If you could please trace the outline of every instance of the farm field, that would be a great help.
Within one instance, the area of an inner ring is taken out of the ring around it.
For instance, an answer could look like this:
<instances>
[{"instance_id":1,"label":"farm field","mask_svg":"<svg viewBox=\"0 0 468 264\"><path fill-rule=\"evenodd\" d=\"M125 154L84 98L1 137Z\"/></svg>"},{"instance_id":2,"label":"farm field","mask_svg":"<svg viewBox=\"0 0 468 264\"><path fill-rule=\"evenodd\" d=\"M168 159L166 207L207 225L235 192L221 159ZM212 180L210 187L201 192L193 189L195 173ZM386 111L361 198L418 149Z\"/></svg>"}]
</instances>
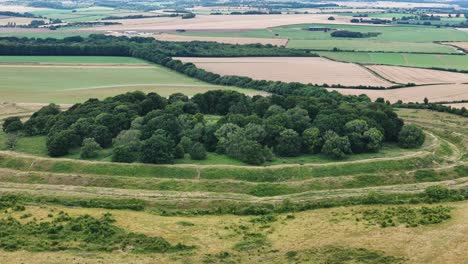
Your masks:
<instances>
[{"instance_id":1,"label":"farm field","mask_svg":"<svg viewBox=\"0 0 468 264\"><path fill-rule=\"evenodd\" d=\"M181 33L194 35L205 36L244 37L262 37L269 38L276 37L289 39L288 48L318 49L316 50L331 50L336 47L342 50L369 51L406 52L458 53L456 49L452 47L433 43L435 41L442 41L446 40L455 41L468 41L468 33L449 28L440 28L417 26L377 26L361 25L307 24L302 23L297 25L290 25L270 28L266 30L257 30L229 33L189 33ZM343 38L338 39L331 36L330 32L314 31L304 30L309 27L314 27L319 28L323 27L335 29L366 33L370 32L381 33L379 36L363 39Z\"/></svg>"},{"instance_id":2,"label":"farm field","mask_svg":"<svg viewBox=\"0 0 468 264\"><path fill-rule=\"evenodd\" d=\"M279 58L269 57L244 57L240 58L176 58L185 62L192 62L203 69L223 75L234 75L245 76L260 80L267 80L321 84L339 84L347 86L357 86L361 85L389 87L393 84L380 78L361 66L354 64L336 62L317 57L307 58L281 57Z\"/></svg>"},{"instance_id":3,"label":"farm field","mask_svg":"<svg viewBox=\"0 0 468 264\"><path fill-rule=\"evenodd\" d=\"M462 55L452 55L430 54L391 53L384 53L348 52L318 52L320 56L329 58L333 60L358 63L363 64L377 64L388 65L403 66L427 68L434 68L432 67L447 69L453 69L465 71L468 70L468 56Z\"/></svg>"},{"instance_id":4,"label":"farm field","mask_svg":"<svg viewBox=\"0 0 468 264\"><path fill-rule=\"evenodd\" d=\"M215 37L193 36L188 36L172 34L167 34L161 33L163 34L156 34L152 35L155 39L163 41L189 42L192 41L210 41L222 43L233 44L241 44L239 45L248 44L255 44L259 43L264 45L269 44L277 46L286 46L288 39L272 38L245 38L223 37Z\"/></svg>"},{"instance_id":5,"label":"farm field","mask_svg":"<svg viewBox=\"0 0 468 264\"><path fill-rule=\"evenodd\" d=\"M447 45L454 46L458 47L466 51L468 51L468 42L443 42L445 43L441 43Z\"/></svg>"},{"instance_id":6,"label":"farm field","mask_svg":"<svg viewBox=\"0 0 468 264\"><path fill-rule=\"evenodd\" d=\"M429 85L386 90L373 90L351 89L343 89L327 88L327 90L332 91L334 90L346 95L356 95L365 94L373 100L382 97L391 102L394 103L401 99L404 102L423 102L423 100L426 96L431 102L464 100L468 97L468 84L445 84L441 85Z\"/></svg>"},{"instance_id":7,"label":"farm field","mask_svg":"<svg viewBox=\"0 0 468 264\"><path fill-rule=\"evenodd\" d=\"M450 104L445 104L443 105L450 106L453 108L463 108L463 107L467 109L468 109L468 103L454 103Z\"/></svg>"},{"instance_id":8,"label":"farm field","mask_svg":"<svg viewBox=\"0 0 468 264\"><path fill-rule=\"evenodd\" d=\"M91 97L102 98L128 91L141 90L145 92L156 92L167 96L176 92L182 92L192 95L214 89L220 89L224 87L211 85L187 77L157 65L144 64L139 60L130 58L92 57L10 57L0 57L0 74L2 81L0 85L0 96L3 101L41 103L53 102L58 103L74 103L84 101ZM238 89L248 93L257 94L258 92L246 89ZM28 71L27 79L23 74Z\"/></svg>"},{"instance_id":9,"label":"farm field","mask_svg":"<svg viewBox=\"0 0 468 264\"><path fill-rule=\"evenodd\" d=\"M31 18L17 17L4 17L0 16L0 26L5 26L8 24L13 23L19 26L20 25L27 25L31 23L31 21L36 20L42 20L40 19Z\"/></svg>"},{"instance_id":10,"label":"farm field","mask_svg":"<svg viewBox=\"0 0 468 264\"><path fill-rule=\"evenodd\" d=\"M170 31L172 32L179 29L205 31L213 30L222 31L233 31L255 29L262 29L290 24L309 23L329 23L328 19L329 15L315 14L307 14L289 15L286 14L282 15L238 15L218 16L200 15L192 19L182 19L179 17L169 18L167 17L153 18L118 20L123 25L117 25L89 28L83 30L110 31L136 30L150 32ZM345 24L349 23L350 18L344 17L337 17L335 24Z\"/></svg>"},{"instance_id":11,"label":"farm field","mask_svg":"<svg viewBox=\"0 0 468 264\"><path fill-rule=\"evenodd\" d=\"M388 80L398 83L407 84L405 83L424 84L459 84L468 83L468 74L434 70L415 68L394 66L378 65L370 65L366 67L376 73L380 76Z\"/></svg>"}]
</instances>

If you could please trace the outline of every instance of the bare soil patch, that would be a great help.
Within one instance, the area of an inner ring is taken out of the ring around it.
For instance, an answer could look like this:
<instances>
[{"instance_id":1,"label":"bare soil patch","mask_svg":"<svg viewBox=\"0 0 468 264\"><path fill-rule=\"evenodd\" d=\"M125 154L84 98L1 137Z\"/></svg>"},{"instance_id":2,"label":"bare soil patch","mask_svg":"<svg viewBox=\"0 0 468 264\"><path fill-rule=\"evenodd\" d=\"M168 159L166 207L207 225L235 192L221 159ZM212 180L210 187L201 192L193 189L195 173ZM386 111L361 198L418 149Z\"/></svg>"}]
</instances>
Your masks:
<instances>
[{"instance_id":1,"label":"bare soil patch","mask_svg":"<svg viewBox=\"0 0 468 264\"><path fill-rule=\"evenodd\" d=\"M266 28L292 24L316 23L337 24L349 24L352 17L342 16L337 16L334 21L327 20L330 15L322 14L284 14L280 15L199 15L192 19L182 19L179 17L163 17L155 18L119 20L114 22L122 23L122 25L114 25L101 27L87 28L84 30L90 30L101 31L106 30L110 31L127 30L154 32L162 32L180 29L189 30L236 30L262 29Z\"/></svg>"},{"instance_id":2,"label":"bare soil patch","mask_svg":"<svg viewBox=\"0 0 468 264\"><path fill-rule=\"evenodd\" d=\"M337 62L322 58L314 57L305 58L289 57L243 57L241 58L175 58L185 62L192 62L199 67L208 71L223 75L233 75L246 76L258 80L268 80L290 82L296 82L318 84L339 84L347 86L359 86L359 85L388 87L394 84L380 78L366 69L356 64Z\"/></svg>"},{"instance_id":3,"label":"bare soil patch","mask_svg":"<svg viewBox=\"0 0 468 264\"><path fill-rule=\"evenodd\" d=\"M447 84L445 85L429 85L396 89L384 90L375 90L353 89L340 89L330 88L326 90L332 91L334 90L346 95L355 95L366 94L373 100L377 99L380 96L393 103L401 100L404 102L422 102L426 96L430 102L449 101L468 100L468 84Z\"/></svg>"},{"instance_id":4,"label":"bare soil patch","mask_svg":"<svg viewBox=\"0 0 468 264\"><path fill-rule=\"evenodd\" d=\"M399 83L432 84L455 83L468 83L468 74L427 69L394 66L378 65L370 65L365 67L367 67L381 76L386 79Z\"/></svg>"},{"instance_id":5,"label":"bare soil patch","mask_svg":"<svg viewBox=\"0 0 468 264\"><path fill-rule=\"evenodd\" d=\"M223 37L215 37L193 36L186 36L161 33L163 34L157 34L151 35L158 40L165 41L185 42L196 41L206 41L222 43L233 44L255 44L259 43L264 45L269 44L276 46L286 46L288 39L274 38L245 38Z\"/></svg>"}]
</instances>

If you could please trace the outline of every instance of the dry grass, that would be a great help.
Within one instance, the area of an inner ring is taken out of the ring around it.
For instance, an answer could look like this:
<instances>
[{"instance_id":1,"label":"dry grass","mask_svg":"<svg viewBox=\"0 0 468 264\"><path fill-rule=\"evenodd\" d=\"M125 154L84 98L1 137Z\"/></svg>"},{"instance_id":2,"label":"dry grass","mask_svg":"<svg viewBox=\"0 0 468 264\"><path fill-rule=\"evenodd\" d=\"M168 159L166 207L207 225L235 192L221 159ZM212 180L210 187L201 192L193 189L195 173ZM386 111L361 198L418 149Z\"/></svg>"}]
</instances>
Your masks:
<instances>
[{"instance_id":1,"label":"dry grass","mask_svg":"<svg viewBox=\"0 0 468 264\"><path fill-rule=\"evenodd\" d=\"M322 58L314 57L304 58L282 57L277 58L273 57L244 57L242 58L175 58L187 62L192 62L202 69L222 75L234 75L245 76L260 80L269 80L289 82L297 82L317 84L339 84L347 86L357 86L361 85L389 87L393 84L380 78L364 68L356 64L337 62Z\"/></svg>"},{"instance_id":2,"label":"dry grass","mask_svg":"<svg viewBox=\"0 0 468 264\"><path fill-rule=\"evenodd\" d=\"M426 84L458 83L456 84L468 83L468 74L451 72L416 68L394 66L378 65L370 65L365 67L370 69L386 79L399 83L405 84L407 83Z\"/></svg>"},{"instance_id":3,"label":"dry grass","mask_svg":"<svg viewBox=\"0 0 468 264\"><path fill-rule=\"evenodd\" d=\"M422 102L426 96L430 102L464 100L468 98L468 84L444 84L442 85L431 85L385 90L374 90L352 89L342 89L328 88L329 91L334 90L346 95L355 95L366 94L373 100L382 97L391 102L396 102L401 99L404 102Z\"/></svg>"},{"instance_id":4,"label":"dry grass","mask_svg":"<svg viewBox=\"0 0 468 264\"><path fill-rule=\"evenodd\" d=\"M255 44L259 43L264 45L269 44L276 46L286 46L288 39L276 38L246 38L224 37L214 37L192 36L186 36L161 33L163 34L156 34L152 35L155 39L163 41L187 42L196 41L206 41L223 43L232 44Z\"/></svg>"},{"instance_id":5,"label":"dry grass","mask_svg":"<svg viewBox=\"0 0 468 264\"><path fill-rule=\"evenodd\" d=\"M329 15L323 14L284 14L282 15L220 15L216 16L204 15L199 15L192 19L182 19L179 17L167 17L153 18L137 19L117 20L123 25L116 25L100 27L86 28L86 30L104 31L102 30L114 31L131 30L152 32L165 31L173 31L178 29L193 30L222 30L226 31L238 30L261 29L292 24L317 23L338 24L350 24L351 17L341 16L337 16L335 21L328 21Z\"/></svg>"},{"instance_id":6,"label":"dry grass","mask_svg":"<svg viewBox=\"0 0 468 264\"><path fill-rule=\"evenodd\" d=\"M117 225L131 231L153 236L161 236L173 243L181 243L198 246L196 250L189 254L161 254L135 255L122 252L106 253L50 252L44 253L22 252L8 252L0 251L0 258L6 263L153 263L202 263L205 254L214 254L225 251L238 255L237 263L286 263L285 253L289 251L299 251L330 245L342 245L348 247L359 247L382 251L389 255L404 257L411 263L464 263L468 256L468 221L468 202L449 204L455 208L452 219L442 224L412 228L400 227L381 228L377 226L367 226L354 220L351 211L372 208L368 206L329 209L325 209L296 213L293 220L284 220L287 215L279 215L278 220L265 230L254 226L248 221L252 218L227 215L219 216L165 217L148 213L118 210L90 209L43 206L28 206L25 212L15 213L19 216L25 213L32 213L39 221L47 219L48 212L54 214L62 210L73 216L87 214L97 217L110 211L117 221ZM279 251L268 250L263 252L237 252L231 248L242 239L242 235L226 228L241 225L248 226L251 232L264 232L272 244L271 248ZM181 221L192 222L194 226L180 226Z\"/></svg>"}]
</instances>

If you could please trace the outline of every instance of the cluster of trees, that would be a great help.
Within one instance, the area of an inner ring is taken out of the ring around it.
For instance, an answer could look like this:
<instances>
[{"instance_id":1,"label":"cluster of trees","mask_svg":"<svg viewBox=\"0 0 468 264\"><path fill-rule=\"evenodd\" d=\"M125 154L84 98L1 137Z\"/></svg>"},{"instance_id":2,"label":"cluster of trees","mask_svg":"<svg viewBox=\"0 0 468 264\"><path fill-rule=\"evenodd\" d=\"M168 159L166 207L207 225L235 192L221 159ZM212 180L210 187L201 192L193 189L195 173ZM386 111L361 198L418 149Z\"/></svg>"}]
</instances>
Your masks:
<instances>
[{"instance_id":1,"label":"cluster of trees","mask_svg":"<svg viewBox=\"0 0 468 264\"><path fill-rule=\"evenodd\" d=\"M388 104L356 100L350 102L346 96L333 99L329 97L291 96L272 95L265 97L259 96L249 97L238 92L217 90L195 95L191 98L179 93L172 95L167 99L153 93L131 92L102 100L90 99L84 103L78 104L63 112L54 104L42 108L23 124L19 118L9 118L3 125L4 131L21 131L28 136L37 135L47 135L46 145L49 155L55 157L67 155L71 149L81 148L81 157L92 158L97 156L101 148L113 148L112 160L118 162L136 162L167 164L188 154L194 160L206 159L207 152L217 152L251 164L260 165L276 156L298 156L304 154L321 153L338 159L354 153L378 152L384 141L398 141L404 147L419 147L424 141L424 135L418 127L405 126ZM216 122L209 122L205 115L218 115Z\"/></svg>"},{"instance_id":2,"label":"cluster of trees","mask_svg":"<svg viewBox=\"0 0 468 264\"><path fill-rule=\"evenodd\" d=\"M367 33L357 32L345 30L338 30L331 33L332 38L333 37L348 38L364 38L375 37L381 34L382 33L375 32L371 32Z\"/></svg>"}]
</instances>

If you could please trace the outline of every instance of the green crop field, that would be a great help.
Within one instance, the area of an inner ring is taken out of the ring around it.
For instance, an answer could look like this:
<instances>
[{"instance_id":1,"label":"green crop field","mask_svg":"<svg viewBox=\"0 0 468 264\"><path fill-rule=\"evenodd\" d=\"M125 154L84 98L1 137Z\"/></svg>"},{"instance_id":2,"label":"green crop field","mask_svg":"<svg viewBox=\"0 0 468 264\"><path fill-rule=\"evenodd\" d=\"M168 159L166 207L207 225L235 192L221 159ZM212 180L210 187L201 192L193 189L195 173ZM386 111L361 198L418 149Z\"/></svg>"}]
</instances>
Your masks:
<instances>
[{"instance_id":1,"label":"green crop field","mask_svg":"<svg viewBox=\"0 0 468 264\"><path fill-rule=\"evenodd\" d=\"M365 64L380 64L406 66L428 68L435 67L449 69L468 70L468 56L464 55L453 55L431 54L421 54L399 53L379 53L375 52L371 53L361 52L317 52L322 56L339 61L351 62Z\"/></svg>"},{"instance_id":2,"label":"green crop field","mask_svg":"<svg viewBox=\"0 0 468 264\"><path fill-rule=\"evenodd\" d=\"M278 27L262 30L256 30L232 33L181 33L185 34L211 36L223 36L242 37L289 38L288 47L293 48L298 48L324 50L331 50L335 47L344 50L369 51L414 52L453 53L457 53L456 49L434 43L434 41L468 41L468 33L450 28L441 28L417 26L381 26L347 25L307 24L301 24ZM346 38L335 38L331 37L330 32L315 32L304 30L309 27L323 27L367 33L370 32L375 32L382 33L376 37L360 39Z\"/></svg>"},{"instance_id":3,"label":"green crop field","mask_svg":"<svg viewBox=\"0 0 468 264\"><path fill-rule=\"evenodd\" d=\"M31 57L11 56L2 56L0 60L0 80L0 98L4 101L15 102L54 103L74 103L84 101L91 97L102 98L128 91L140 90L144 92L156 92L164 96L177 92L193 95L215 89L222 89L226 87L212 85L190 78L157 65L148 64L137 59L120 57L47 57L35 56ZM20 65L16 63L60 63L60 65L49 66L27 65ZM241 92L256 93L256 91L245 89L230 88ZM102 64L110 64L109 67ZM117 63L123 65L112 65ZM87 64L83 66L78 64Z\"/></svg>"}]
</instances>

